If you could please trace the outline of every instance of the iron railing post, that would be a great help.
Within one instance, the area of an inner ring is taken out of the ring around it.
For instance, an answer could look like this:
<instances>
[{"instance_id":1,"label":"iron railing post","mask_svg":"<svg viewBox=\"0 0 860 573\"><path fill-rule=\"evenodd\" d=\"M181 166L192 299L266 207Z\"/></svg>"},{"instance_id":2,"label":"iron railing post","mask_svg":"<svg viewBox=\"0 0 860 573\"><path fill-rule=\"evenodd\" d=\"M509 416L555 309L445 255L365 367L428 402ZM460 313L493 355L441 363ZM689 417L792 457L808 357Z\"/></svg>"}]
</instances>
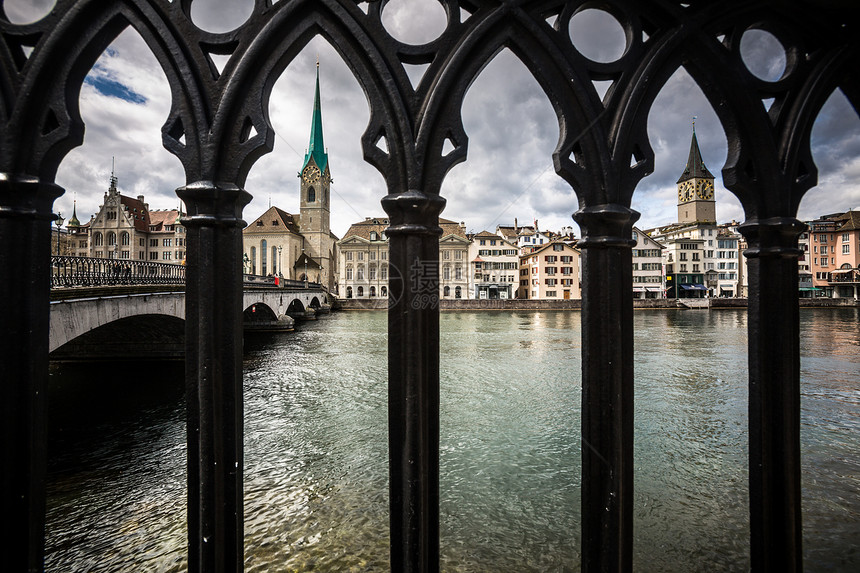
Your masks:
<instances>
[{"instance_id":1,"label":"iron railing post","mask_svg":"<svg viewBox=\"0 0 860 573\"><path fill-rule=\"evenodd\" d=\"M188 515L189 569L191 573L243 571L243 479L242 320L242 209L250 200L250 195L240 188L205 181L190 184L176 191L187 207L188 215L182 220L187 229L186 306L186 389L188 456Z\"/></svg>"},{"instance_id":2,"label":"iron railing post","mask_svg":"<svg viewBox=\"0 0 860 573\"><path fill-rule=\"evenodd\" d=\"M438 196L411 190L401 194L389 195L381 201L392 222L386 232L390 238L388 336L389 394L390 555L392 571L403 573L433 573L439 570L439 240L442 231L437 221L446 201Z\"/></svg>"},{"instance_id":3,"label":"iron railing post","mask_svg":"<svg viewBox=\"0 0 860 573\"><path fill-rule=\"evenodd\" d=\"M633 446L633 358L632 245L632 226L640 214L622 205L606 204L584 208L573 215L582 229L583 239L576 245L583 250L582 359L582 566L583 573L632 571Z\"/></svg>"},{"instance_id":4,"label":"iron railing post","mask_svg":"<svg viewBox=\"0 0 860 573\"><path fill-rule=\"evenodd\" d=\"M746 221L738 230L748 239L749 248L744 253L748 260L749 286L748 324L749 338L749 468L751 556L751 570L755 572L793 572L802 570L801 490L800 483L800 384L798 258L802 253L798 246L798 238L807 226L792 217Z\"/></svg>"},{"instance_id":5,"label":"iron railing post","mask_svg":"<svg viewBox=\"0 0 860 573\"><path fill-rule=\"evenodd\" d=\"M0 392L2 403L2 486L0 490L0 529L5 549L0 552L0 571L42 571L44 555L46 446L47 438L45 409L49 346L49 310L51 275L52 204L63 191L60 187L31 178L0 174L0 268L4 277L0 282L0 313L3 323L0 333Z\"/></svg>"}]
</instances>

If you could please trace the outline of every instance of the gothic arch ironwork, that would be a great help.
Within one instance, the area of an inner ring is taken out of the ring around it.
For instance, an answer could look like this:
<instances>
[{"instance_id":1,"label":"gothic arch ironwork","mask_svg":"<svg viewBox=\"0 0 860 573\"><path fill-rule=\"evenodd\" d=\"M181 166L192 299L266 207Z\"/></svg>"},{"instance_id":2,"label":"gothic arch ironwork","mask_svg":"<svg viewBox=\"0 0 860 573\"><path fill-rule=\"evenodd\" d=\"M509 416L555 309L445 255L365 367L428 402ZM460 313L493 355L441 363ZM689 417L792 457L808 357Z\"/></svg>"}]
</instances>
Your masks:
<instances>
[{"instance_id":1,"label":"gothic arch ironwork","mask_svg":"<svg viewBox=\"0 0 860 573\"><path fill-rule=\"evenodd\" d=\"M28 325L25 336L9 328L0 331L4 402L3 535L16 550L0 557L4 570L41 570L43 559L45 437L44 396L47 371L49 249L53 200L64 192L53 181L63 156L84 138L76 100L84 77L100 53L128 26L134 27L152 51L171 85L172 106L162 130L164 146L182 161L187 180L176 190L188 205L186 338L189 464L189 571L239 570L243 568L241 338L242 312L241 210L251 197L242 187L254 161L274 147L267 103L275 80L316 34L335 47L363 88L371 115L361 143L365 159L382 173L388 189L382 203L390 218L389 411L391 566L394 571L439 571L439 352L438 295L431 274L438 271L438 216L446 203L438 192L447 171L466 158L468 141L460 111L470 83L501 49L508 48L529 68L559 117L559 139L553 158L555 170L577 193L583 238L583 442L583 571L629 571L632 567L633 367L630 230L639 214L629 208L635 187L655 166L647 133L648 112L667 79L681 66L689 72L716 111L730 142L723 182L742 202L748 220L741 227L749 242L751 562L754 571L785 571L802 569L799 474L799 368L797 290L797 204L818 177L808 143L814 118L831 92L840 87L856 109L860 98L860 75L852 66L860 52L860 38L848 4L836 0L823 7L801 0L782 2L728 0L719 4L662 0L440 0L448 21L439 37L419 46L394 39L381 22L387 0L255 0L249 19L229 33L203 32L191 19L192 0L58 0L56 7L40 22L14 26L0 13L0 262L7 278L0 282L0 313L13 325ZM614 63L593 62L578 52L567 29L570 19L587 7L604 10L618 20L627 48ZM771 32L784 46L789 70L775 82L758 81L746 68L739 51L740 37L751 27ZM403 64L427 64L423 77L414 87ZM601 99L592 81L613 81ZM220 72L210 55L231 55ZM455 149L442 155L446 139ZM388 152L376 145L385 137Z\"/></svg>"}]
</instances>

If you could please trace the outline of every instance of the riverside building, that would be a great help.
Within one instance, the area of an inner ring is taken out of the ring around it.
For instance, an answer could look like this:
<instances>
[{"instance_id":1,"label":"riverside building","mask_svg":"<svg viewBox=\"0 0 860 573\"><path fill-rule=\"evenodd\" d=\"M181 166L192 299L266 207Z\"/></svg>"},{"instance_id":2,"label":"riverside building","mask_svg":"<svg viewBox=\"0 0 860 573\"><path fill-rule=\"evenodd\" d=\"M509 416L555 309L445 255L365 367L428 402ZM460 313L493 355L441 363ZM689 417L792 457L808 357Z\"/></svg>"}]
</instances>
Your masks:
<instances>
[{"instance_id":1,"label":"riverside building","mask_svg":"<svg viewBox=\"0 0 860 573\"><path fill-rule=\"evenodd\" d=\"M469 298L484 299L505 299L516 298L519 282L519 260L517 244L489 231L483 231L471 237L471 243L469 247L469 257L471 268L470 276L473 280L471 286Z\"/></svg>"}]
</instances>

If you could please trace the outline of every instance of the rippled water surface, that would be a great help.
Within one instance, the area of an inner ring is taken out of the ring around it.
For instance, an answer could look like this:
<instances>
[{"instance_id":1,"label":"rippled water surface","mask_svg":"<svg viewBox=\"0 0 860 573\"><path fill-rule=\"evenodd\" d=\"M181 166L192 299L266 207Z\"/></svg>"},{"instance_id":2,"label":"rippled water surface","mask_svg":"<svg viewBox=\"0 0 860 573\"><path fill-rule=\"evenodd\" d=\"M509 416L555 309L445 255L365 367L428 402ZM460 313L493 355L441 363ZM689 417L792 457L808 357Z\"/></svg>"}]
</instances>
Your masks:
<instances>
[{"instance_id":1,"label":"rippled water surface","mask_svg":"<svg viewBox=\"0 0 860 573\"><path fill-rule=\"evenodd\" d=\"M455 572L563 572L579 570L580 314L567 312L463 313L442 314L441 493L442 569ZM301 326L295 333L245 341L245 493L246 571L386 571L388 564L386 362L386 314L378 312L337 313ZM748 571L746 317L743 311L645 311L636 313L635 531L634 568L638 571ZM61 365L52 369L47 571L183 571L185 567L185 450L182 363ZM804 551L806 571L860 571L860 313L857 309L801 310Z\"/></svg>"}]
</instances>

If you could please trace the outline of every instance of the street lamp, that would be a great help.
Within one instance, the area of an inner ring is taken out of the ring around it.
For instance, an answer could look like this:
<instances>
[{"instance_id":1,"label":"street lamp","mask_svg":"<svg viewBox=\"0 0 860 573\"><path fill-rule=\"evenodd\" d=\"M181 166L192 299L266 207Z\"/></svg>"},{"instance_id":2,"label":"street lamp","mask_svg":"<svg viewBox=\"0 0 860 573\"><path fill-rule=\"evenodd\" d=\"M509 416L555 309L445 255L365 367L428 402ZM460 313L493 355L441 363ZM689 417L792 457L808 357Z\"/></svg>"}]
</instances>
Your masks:
<instances>
[{"instance_id":1,"label":"street lamp","mask_svg":"<svg viewBox=\"0 0 860 573\"><path fill-rule=\"evenodd\" d=\"M57 244L56 253L58 257L60 254L60 229L63 223L64 223L64 219L59 211L56 216L57 232Z\"/></svg>"}]
</instances>

